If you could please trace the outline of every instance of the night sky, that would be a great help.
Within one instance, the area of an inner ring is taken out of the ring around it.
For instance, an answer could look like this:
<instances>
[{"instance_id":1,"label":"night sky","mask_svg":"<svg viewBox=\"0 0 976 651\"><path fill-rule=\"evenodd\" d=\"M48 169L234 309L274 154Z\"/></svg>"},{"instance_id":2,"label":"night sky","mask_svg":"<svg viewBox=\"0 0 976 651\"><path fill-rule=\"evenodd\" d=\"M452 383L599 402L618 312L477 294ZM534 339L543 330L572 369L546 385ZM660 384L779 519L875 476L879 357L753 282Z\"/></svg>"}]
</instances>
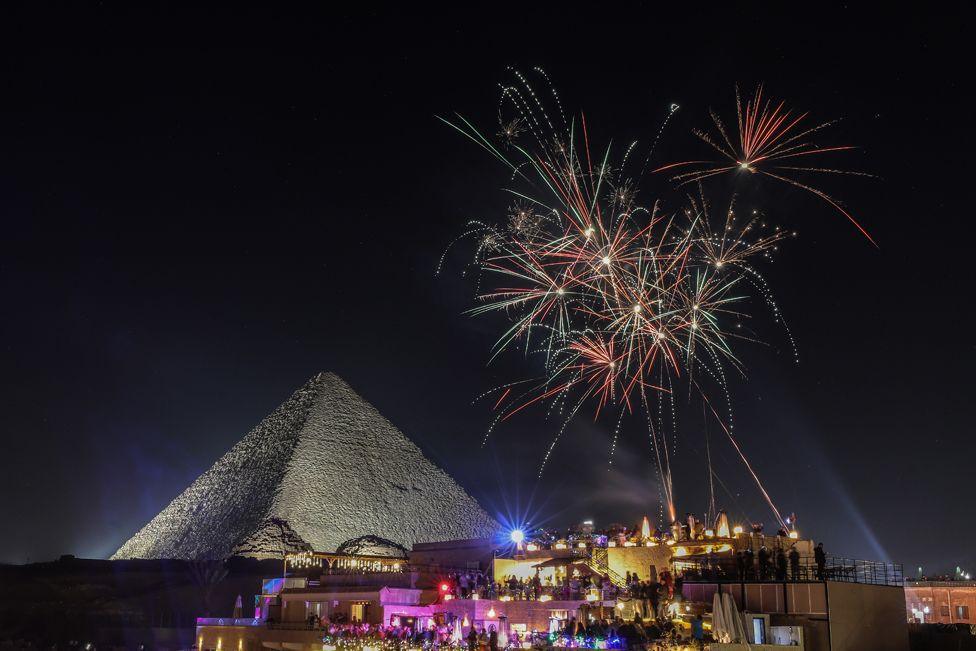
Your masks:
<instances>
[{"instance_id":1,"label":"night sky","mask_svg":"<svg viewBox=\"0 0 976 651\"><path fill-rule=\"evenodd\" d=\"M797 15L769 13L753 2L680 13L642 5L577 11L548 11L489 6L466 11L298 14L236 8L190 12L56 7L4 19L0 83L0 292L3 297L0 488L0 561L21 563L71 554L105 558L310 376L335 370L496 515L546 524L632 522L659 509L645 430L630 425L608 472L608 423L583 417L570 427L541 483L535 473L556 426L539 410L511 420L480 448L492 403L471 403L480 392L533 371L516 353L488 365L499 322L465 316L475 290L461 275L467 252L459 249L435 277L437 257L469 218L503 219L505 171L435 117L460 112L493 133L498 86L507 65L545 67L571 110L584 110L597 138L621 143L654 137L672 101L680 104L659 145L671 160L701 149L689 131L708 125L708 107L734 112L734 84L750 89L757 83L818 119L844 118L828 139L863 146L843 162L879 178L824 181L862 221L880 245L874 248L840 215L812 196L765 183L751 192L773 221L800 232L764 270L798 344L800 363L794 364L788 336L771 322L757 325L765 343L741 348L749 376L732 381L737 436L781 511L799 515L799 529L838 554L924 566L926 573L976 566L971 498L974 387L972 213L973 142L966 21L958 9L882 15L828 7ZM734 452L711 428L719 502L737 519L775 522ZM704 427L688 408L680 426L678 512L705 510ZM648 193L668 190L665 178L646 182Z\"/></svg>"}]
</instances>

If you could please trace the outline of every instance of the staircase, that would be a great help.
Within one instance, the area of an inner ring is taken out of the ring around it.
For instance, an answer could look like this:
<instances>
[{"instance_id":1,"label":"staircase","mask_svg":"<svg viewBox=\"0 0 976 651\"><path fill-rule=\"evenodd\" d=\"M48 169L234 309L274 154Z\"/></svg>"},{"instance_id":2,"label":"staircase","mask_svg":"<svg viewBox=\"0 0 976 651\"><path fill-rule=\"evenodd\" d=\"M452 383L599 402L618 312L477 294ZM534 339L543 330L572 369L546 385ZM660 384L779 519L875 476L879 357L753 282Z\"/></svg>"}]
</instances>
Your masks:
<instances>
[{"instance_id":1,"label":"staircase","mask_svg":"<svg viewBox=\"0 0 976 651\"><path fill-rule=\"evenodd\" d=\"M587 566L601 575L606 575L615 586L619 588L627 588L625 577L620 575L609 567L608 562L608 552L606 547L593 547L589 556L582 559Z\"/></svg>"}]
</instances>

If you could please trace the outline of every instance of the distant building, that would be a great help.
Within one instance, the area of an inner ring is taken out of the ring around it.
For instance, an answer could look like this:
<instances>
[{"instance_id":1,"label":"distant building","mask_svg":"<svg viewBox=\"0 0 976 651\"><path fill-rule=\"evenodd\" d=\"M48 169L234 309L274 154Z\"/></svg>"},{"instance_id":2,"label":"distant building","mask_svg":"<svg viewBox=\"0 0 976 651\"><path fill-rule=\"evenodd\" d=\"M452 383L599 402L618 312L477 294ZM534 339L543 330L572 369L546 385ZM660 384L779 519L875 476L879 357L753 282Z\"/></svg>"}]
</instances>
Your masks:
<instances>
[{"instance_id":1,"label":"distant building","mask_svg":"<svg viewBox=\"0 0 976 651\"><path fill-rule=\"evenodd\" d=\"M905 581L905 603L908 621L912 623L963 624L969 625L976 624L976 581Z\"/></svg>"}]
</instances>

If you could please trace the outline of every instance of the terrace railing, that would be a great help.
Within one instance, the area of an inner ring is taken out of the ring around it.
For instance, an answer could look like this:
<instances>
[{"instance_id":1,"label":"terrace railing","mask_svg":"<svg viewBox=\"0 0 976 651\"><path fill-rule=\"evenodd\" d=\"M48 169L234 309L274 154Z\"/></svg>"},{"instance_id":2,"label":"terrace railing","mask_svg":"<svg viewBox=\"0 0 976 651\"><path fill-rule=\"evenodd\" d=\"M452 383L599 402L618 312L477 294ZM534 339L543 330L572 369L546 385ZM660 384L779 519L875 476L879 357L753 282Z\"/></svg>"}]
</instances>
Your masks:
<instances>
[{"instance_id":1,"label":"terrace railing","mask_svg":"<svg viewBox=\"0 0 976 651\"><path fill-rule=\"evenodd\" d=\"M585 562L592 569L602 575L606 575L617 588L626 588L626 578L613 570L609 567L607 547L593 547Z\"/></svg>"},{"instance_id":2,"label":"terrace railing","mask_svg":"<svg viewBox=\"0 0 976 651\"><path fill-rule=\"evenodd\" d=\"M686 559L676 558L672 560L672 569L687 582L717 583L790 582L811 582L832 581L872 585L904 586L903 566L899 564L827 555L822 571L813 557L802 557L796 567L788 563L785 570L777 566L775 558L771 558L769 563L764 566L754 561L752 566L740 567L735 558L707 559Z\"/></svg>"},{"instance_id":3,"label":"terrace railing","mask_svg":"<svg viewBox=\"0 0 976 651\"><path fill-rule=\"evenodd\" d=\"M828 556L825 566L826 580L875 585L904 586L903 566L898 564L875 561Z\"/></svg>"}]
</instances>

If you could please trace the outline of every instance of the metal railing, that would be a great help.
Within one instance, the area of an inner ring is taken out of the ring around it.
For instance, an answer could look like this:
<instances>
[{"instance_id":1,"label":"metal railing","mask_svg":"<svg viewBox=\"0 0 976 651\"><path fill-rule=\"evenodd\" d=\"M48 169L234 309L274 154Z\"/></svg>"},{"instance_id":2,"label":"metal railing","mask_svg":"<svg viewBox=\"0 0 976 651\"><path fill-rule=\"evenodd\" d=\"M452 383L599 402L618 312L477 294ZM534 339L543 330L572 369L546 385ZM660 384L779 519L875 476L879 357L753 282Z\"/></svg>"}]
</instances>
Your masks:
<instances>
[{"instance_id":1,"label":"metal railing","mask_svg":"<svg viewBox=\"0 0 976 651\"><path fill-rule=\"evenodd\" d=\"M366 564L335 566L321 566L315 565L294 567L288 566L287 577L306 577L344 575L401 574L413 572L423 574L446 575L486 575L485 571L479 569L436 564L424 564L412 563L407 560L400 560L395 564L391 564L381 567Z\"/></svg>"},{"instance_id":2,"label":"metal railing","mask_svg":"<svg viewBox=\"0 0 976 651\"><path fill-rule=\"evenodd\" d=\"M871 585L904 586L903 566L899 564L832 556L828 555L821 567L812 557L801 557L797 563L787 562L785 566L776 562L775 556L764 564L754 560L752 564L745 563L741 564L735 558L707 559L686 559L676 558L672 560L672 570L686 582L716 583L759 582L814 582L831 581Z\"/></svg>"},{"instance_id":3,"label":"metal railing","mask_svg":"<svg viewBox=\"0 0 976 651\"><path fill-rule=\"evenodd\" d=\"M618 588L626 588L626 578L609 567L608 553L606 547L593 547L589 556L585 561L590 568L599 573L607 576L614 585Z\"/></svg>"},{"instance_id":4,"label":"metal railing","mask_svg":"<svg viewBox=\"0 0 976 651\"><path fill-rule=\"evenodd\" d=\"M494 589L490 588L481 592L478 598L520 601L582 601L586 600L597 601L611 600L627 593L625 590L612 585L607 585L601 588L593 587L587 587L581 584L575 586L571 583L557 586L547 585L542 585L537 588L531 585L513 589L504 584L497 585Z\"/></svg>"},{"instance_id":5,"label":"metal railing","mask_svg":"<svg viewBox=\"0 0 976 651\"><path fill-rule=\"evenodd\" d=\"M825 576L826 580L875 585L904 586L903 565L876 561L828 556L825 566Z\"/></svg>"}]
</instances>

